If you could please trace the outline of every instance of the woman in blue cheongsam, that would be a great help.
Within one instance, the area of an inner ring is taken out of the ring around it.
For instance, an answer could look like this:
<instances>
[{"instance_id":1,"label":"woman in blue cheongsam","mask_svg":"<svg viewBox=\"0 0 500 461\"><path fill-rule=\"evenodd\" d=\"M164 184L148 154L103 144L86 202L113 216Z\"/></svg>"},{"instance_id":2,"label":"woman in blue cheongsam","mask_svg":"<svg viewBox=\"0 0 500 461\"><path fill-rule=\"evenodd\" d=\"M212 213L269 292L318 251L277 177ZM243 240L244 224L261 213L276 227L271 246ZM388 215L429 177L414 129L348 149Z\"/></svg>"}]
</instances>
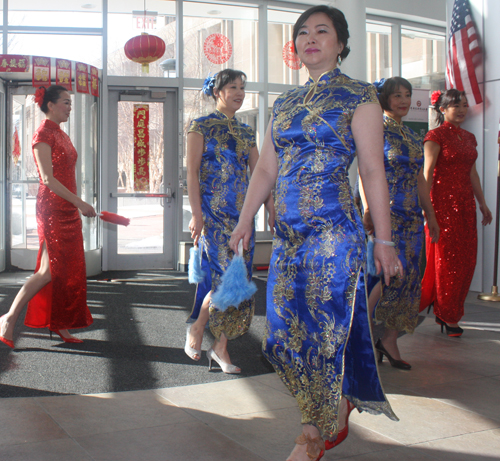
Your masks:
<instances>
[{"instance_id":1,"label":"woman in blue cheongsam","mask_svg":"<svg viewBox=\"0 0 500 461\"><path fill-rule=\"evenodd\" d=\"M421 293L421 278L420 265L424 236L423 209L434 241L439 238L439 229L423 173L423 146L421 137L402 123L402 118L407 115L411 104L412 86L408 81L400 77L394 77L380 82L375 82L381 107L384 111L384 163L389 189L392 231L392 239L404 270L404 277L392 278L389 285L375 277L368 282L369 288L374 287L370 292L369 303L370 313L375 309L375 321L384 324L384 335L375 343L380 363L385 355L393 367L407 370L411 369L411 365L402 359L397 344L397 339L400 332L412 333L417 325ZM361 192L364 204L364 222L367 233L373 232L370 209L366 204L366 200Z\"/></svg>"},{"instance_id":2,"label":"woman in blue cheongsam","mask_svg":"<svg viewBox=\"0 0 500 461\"><path fill-rule=\"evenodd\" d=\"M191 124L187 137L187 183L192 215L189 227L195 245L202 245L202 268L206 275L204 281L198 284L191 319L196 319L187 329L185 353L194 360L200 360L203 334L207 321L216 340L207 353L210 363L215 360L225 373L240 373L240 369L232 364L227 349L227 341L238 337L248 331L254 312L254 298L244 301L238 306L221 311L211 304L211 297L220 283L221 276L230 263L234 253L229 246L230 235L237 224L248 186L248 168L253 171L259 156L255 141L255 134L249 126L240 122L234 115L244 102L246 76L243 72L230 69L226 69L206 79L203 91L216 101L216 111L207 116L196 119ZM244 255L248 273L251 278L254 247L254 229L252 228L251 241ZM274 209L270 194L266 203L269 214L269 223L274 222Z\"/></svg>"},{"instance_id":3,"label":"woman in blue cheongsam","mask_svg":"<svg viewBox=\"0 0 500 461\"><path fill-rule=\"evenodd\" d=\"M364 279L366 263L365 236L362 220L355 206L348 177L348 170L357 152L360 175L364 182L377 235L374 251L375 265L384 271L387 283L392 275L403 274L391 240L389 198L383 163L382 112L373 86L344 75L336 65L350 52L347 43L349 35L345 16L338 9L322 5L309 9L300 16L294 27L293 37L297 55L309 71L310 79L305 85L284 93L276 100L260 158L253 175L239 221L230 242L234 251L242 238L246 249L252 236L251 224L254 214L275 184L276 227L267 288L267 326L263 344L263 352L298 403L302 416L302 431L288 461L319 460L325 451L341 443L348 435L348 415L353 408L396 419L380 383L371 336Z\"/></svg>"}]
</instances>

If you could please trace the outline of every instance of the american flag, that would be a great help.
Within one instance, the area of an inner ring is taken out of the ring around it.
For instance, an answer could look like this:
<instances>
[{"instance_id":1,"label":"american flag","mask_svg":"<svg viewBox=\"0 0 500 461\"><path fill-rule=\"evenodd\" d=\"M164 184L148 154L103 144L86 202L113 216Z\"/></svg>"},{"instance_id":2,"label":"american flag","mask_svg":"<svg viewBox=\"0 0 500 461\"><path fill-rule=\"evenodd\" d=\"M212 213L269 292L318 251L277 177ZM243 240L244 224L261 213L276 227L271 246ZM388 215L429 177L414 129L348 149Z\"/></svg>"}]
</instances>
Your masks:
<instances>
[{"instance_id":1,"label":"american flag","mask_svg":"<svg viewBox=\"0 0 500 461\"><path fill-rule=\"evenodd\" d=\"M446 89L455 88L466 93L470 105L473 105L482 103L482 98L475 73L474 57L481 54L478 39L472 18L468 0L455 0L452 13L450 32L448 43L448 52L446 68Z\"/></svg>"}]
</instances>

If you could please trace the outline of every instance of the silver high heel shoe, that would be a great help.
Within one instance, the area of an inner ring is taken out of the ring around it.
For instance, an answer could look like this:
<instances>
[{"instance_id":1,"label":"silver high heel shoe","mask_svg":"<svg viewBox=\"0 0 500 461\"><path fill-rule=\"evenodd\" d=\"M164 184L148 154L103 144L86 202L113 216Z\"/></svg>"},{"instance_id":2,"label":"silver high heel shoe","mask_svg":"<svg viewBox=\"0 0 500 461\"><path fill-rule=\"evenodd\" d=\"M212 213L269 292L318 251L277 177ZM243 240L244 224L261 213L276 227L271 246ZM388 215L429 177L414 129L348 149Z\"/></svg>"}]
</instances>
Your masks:
<instances>
[{"instance_id":1,"label":"silver high heel shoe","mask_svg":"<svg viewBox=\"0 0 500 461\"><path fill-rule=\"evenodd\" d=\"M209 371L213 370L212 369L212 360L218 363L223 372L229 374L237 374L241 373L241 369L236 366L232 364L227 363L221 360L211 347L207 352L207 356L209 361Z\"/></svg>"},{"instance_id":2,"label":"silver high heel shoe","mask_svg":"<svg viewBox=\"0 0 500 461\"><path fill-rule=\"evenodd\" d=\"M199 361L201 357L201 349L197 350L191 347L190 344L189 339L191 327L193 325L188 325L187 328L186 335L186 339L184 351L192 360ZM198 358L194 358L197 354Z\"/></svg>"}]
</instances>

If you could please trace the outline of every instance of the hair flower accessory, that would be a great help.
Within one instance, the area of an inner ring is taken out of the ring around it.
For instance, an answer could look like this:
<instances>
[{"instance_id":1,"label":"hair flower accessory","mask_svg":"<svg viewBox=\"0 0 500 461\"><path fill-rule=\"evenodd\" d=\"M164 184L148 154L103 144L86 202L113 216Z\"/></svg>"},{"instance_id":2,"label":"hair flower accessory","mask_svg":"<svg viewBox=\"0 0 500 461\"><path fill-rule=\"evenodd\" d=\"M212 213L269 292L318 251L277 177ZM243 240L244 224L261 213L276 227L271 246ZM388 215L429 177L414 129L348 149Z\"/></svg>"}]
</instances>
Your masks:
<instances>
[{"instance_id":1,"label":"hair flower accessory","mask_svg":"<svg viewBox=\"0 0 500 461\"><path fill-rule=\"evenodd\" d=\"M377 81L373 82L373 84L375 87L377 91L377 93L381 93L383 89L384 83L385 85L386 80L387 79L383 78Z\"/></svg>"},{"instance_id":2,"label":"hair flower accessory","mask_svg":"<svg viewBox=\"0 0 500 461\"><path fill-rule=\"evenodd\" d=\"M439 89L438 91L434 91L431 96L431 104L434 105L438 102L439 99L442 94L442 93Z\"/></svg>"},{"instance_id":3,"label":"hair flower accessory","mask_svg":"<svg viewBox=\"0 0 500 461\"><path fill-rule=\"evenodd\" d=\"M203 93L208 96L212 96L214 95L213 90L214 87L217 74L212 75L214 76L208 76L205 80L202 89Z\"/></svg>"},{"instance_id":4,"label":"hair flower accessory","mask_svg":"<svg viewBox=\"0 0 500 461\"><path fill-rule=\"evenodd\" d=\"M46 90L45 87L41 86L36 90L34 99L36 104L41 108L45 95Z\"/></svg>"}]
</instances>

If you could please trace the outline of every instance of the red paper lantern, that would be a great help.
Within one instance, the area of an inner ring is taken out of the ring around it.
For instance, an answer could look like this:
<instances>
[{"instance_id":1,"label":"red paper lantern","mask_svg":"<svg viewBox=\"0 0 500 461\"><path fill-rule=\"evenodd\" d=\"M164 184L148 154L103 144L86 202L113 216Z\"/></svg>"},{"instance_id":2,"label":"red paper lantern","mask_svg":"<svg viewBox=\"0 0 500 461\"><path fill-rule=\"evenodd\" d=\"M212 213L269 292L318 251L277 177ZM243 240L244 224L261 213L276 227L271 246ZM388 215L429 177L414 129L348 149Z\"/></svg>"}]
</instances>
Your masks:
<instances>
[{"instance_id":1,"label":"red paper lantern","mask_svg":"<svg viewBox=\"0 0 500 461\"><path fill-rule=\"evenodd\" d=\"M142 72L149 72L149 63L153 62L161 58L165 51L165 42L160 37L143 32L141 35L134 37L127 41L124 47L124 51L127 58L135 62L142 64Z\"/></svg>"}]
</instances>

